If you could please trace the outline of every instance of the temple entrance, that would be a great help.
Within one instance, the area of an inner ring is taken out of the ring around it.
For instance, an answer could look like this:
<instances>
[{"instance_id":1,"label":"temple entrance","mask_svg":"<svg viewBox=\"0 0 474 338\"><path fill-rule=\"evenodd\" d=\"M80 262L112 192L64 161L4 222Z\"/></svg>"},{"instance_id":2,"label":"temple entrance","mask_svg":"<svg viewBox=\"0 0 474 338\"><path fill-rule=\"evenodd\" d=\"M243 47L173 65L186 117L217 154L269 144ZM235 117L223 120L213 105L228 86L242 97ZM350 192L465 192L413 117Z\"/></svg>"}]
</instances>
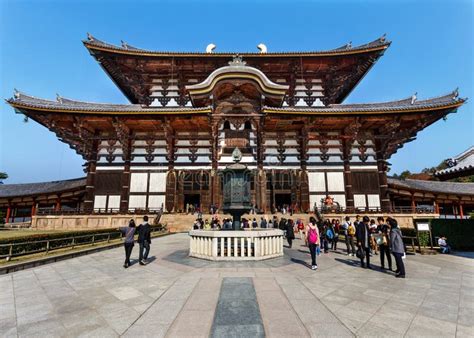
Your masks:
<instances>
[{"instance_id":1,"label":"temple entrance","mask_svg":"<svg viewBox=\"0 0 474 338\"><path fill-rule=\"evenodd\" d=\"M289 208L288 207L292 205L291 198L291 193L276 193L275 196L275 205L278 211L281 211L283 207Z\"/></svg>"},{"instance_id":2,"label":"temple entrance","mask_svg":"<svg viewBox=\"0 0 474 338\"><path fill-rule=\"evenodd\" d=\"M196 207L200 207L201 203L201 201L200 194L184 194L184 206L188 205L188 203L190 207L192 205Z\"/></svg>"}]
</instances>

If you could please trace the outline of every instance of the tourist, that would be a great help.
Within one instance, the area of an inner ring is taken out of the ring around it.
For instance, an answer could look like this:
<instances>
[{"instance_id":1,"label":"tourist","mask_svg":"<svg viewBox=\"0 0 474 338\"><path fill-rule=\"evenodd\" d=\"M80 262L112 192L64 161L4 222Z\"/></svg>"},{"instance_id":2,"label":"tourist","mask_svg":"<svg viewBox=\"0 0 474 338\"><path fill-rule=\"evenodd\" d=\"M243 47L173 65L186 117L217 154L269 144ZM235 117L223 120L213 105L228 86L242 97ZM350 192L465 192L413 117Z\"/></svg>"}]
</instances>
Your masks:
<instances>
[{"instance_id":1,"label":"tourist","mask_svg":"<svg viewBox=\"0 0 474 338\"><path fill-rule=\"evenodd\" d=\"M353 234L351 238L349 235L349 227L353 225L350 221L350 217L346 215L345 220L345 222L343 223L341 227L344 235L344 238L346 246L346 253L349 257L350 256L356 253L355 252L353 240ZM351 250L352 247L352 252Z\"/></svg>"},{"instance_id":2,"label":"tourist","mask_svg":"<svg viewBox=\"0 0 474 338\"><path fill-rule=\"evenodd\" d=\"M211 228L211 224L210 224L208 219L206 219L204 225L204 230L210 230Z\"/></svg>"},{"instance_id":3,"label":"tourist","mask_svg":"<svg viewBox=\"0 0 474 338\"><path fill-rule=\"evenodd\" d=\"M294 228L294 224L293 220L289 219L286 224L286 236L290 249L292 246L292 242L294 238L295 240Z\"/></svg>"},{"instance_id":4,"label":"tourist","mask_svg":"<svg viewBox=\"0 0 474 338\"><path fill-rule=\"evenodd\" d=\"M376 255L378 255L377 250L377 245L375 237L375 235L377 232L377 226L374 219L372 219L371 218L369 227L370 231L370 244L371 254L372 256L372 252Z\"/></svg>"},{"instance_id":5,"label":"tourist","mask_svg":"<svg viewBox=\"0 0 474 338\"><path fill-rule=\"evenodd\" d=\"M365 267L364 258L365 258L367 263L366 267L371 270L370 259L370 233L369 224L370 220L368 216L364 216L363 221L358 223L356 227L356 236L358 244L358 255L361 263L361 267Z\"/></svg>"},{"instance_id":6,"label":"tourist","mask_svg":"<svg viewBox=\"0 0 474 338\"><path fill-rule=\"evenodd\" d=\"M355 243L356 237L355 239L356 233L356 228L354 224L350 222L349 221L348 228L348 242L351 248L351 254L350 252L349 256L355 256ZM347 218L349 218L348 216Z\"/></svg>"},{"instance_id":7,"label":"tourist","mask_svg":"<svg viewBox=\"0 0 474 338\"><path fill-rule=\"evenodd\" d=\"M299 235L301 240L305 239L304 229L305 227L303 222L302 219L297 219L297 222L296 222Z\"/></svg>"},{"instance_id":8,"label":"tourist","mask_svg":"<svg viewBox=\"0 0 474 338\"><path fill-rule=\"evenodd\" d=\"M318 268L316 260L316 251L317 247L320 243L320 239L318 227L316 223L316 221L314 217L310 217L310 219L306 229L308 246L310 251L311 257L311 266L312 270L316 270Z\"/></svg>"},{"instance_id":9,"label":"tourist","mask_svg":"<svg viewBox=\"0 0 474 338\"><path fill-rule=\"evenodd\" d=\"M120 231L124 234L125 238L124 240L125 256L125 261L123 267L127 269L130 265L130 257L133 249L134 243L134 238L136 227L135 222L132 218L129 222L128 227L124 227L120 228Z\"/></svg>"},{"instance_id":10,"label":"tourist","mask_svg":"<svg viewBox=\"0 0 474 338\"><path fill-rule=\"evenodd\" d=\"M405 269L402 257L404 256L405 252L403 240L401 231L396 220L392 218L387 218L387 222L390 226L391 229L390 234L390 247L391 251L395 258L396 266L397 264L396 277L399 278L405 278Z\"/></svg>"},{"instance_id":11,"label":"tourist","mask_svg":"<svg viewBox=\"0 0 474 338\"><path fill-rule=\"evenodd\" d=\"M334 218L331 222L331 227L334 235L331 244L331 250L336 251L337 251L337 244L339 240L339 221L335 219Z\"/></svg>"},{"instance_id":12,"label":"tourist","mask_svg":"<svg viewBox=\"0 0 474 338\"><path fill-rule=\"evenodd\" d=\"M440 248L442 254L448 254L451 252L451 248L447 243L447 239L445 236L441 236L438 240L438 244Z\"/></svg>"},{"instance_id":13,"label":"tourist","mask_svg":"<svg viewBox=\"0 0 474 338\"><path fill-rule=\"evenodd\" d=\"M391 272L392 268L392 261L390 253L389 237L390 233L390 229L389 225L384 222L384 218L382 217L378 217L377 219L378 225L377 230L380 234L382 237L381 244L379 245L380 253L381 268L385 270L385 256L387 259L388 264L388 268Z\"/></svg>"},{"instance_id":14,"label":"tourist","mask_svg":"<svg viewBox=\"0 0 474 338\"><path fill-rule=\"evenodd\" d=\"M139 252L139 264L141 265L145 265L147 259L149 254L151 241L151 230L150 226L148 222L148 216L145 215L143 218L143 223L139 226L137 230L138 234Z\"/></svg>"},{"instance_id":15,"label":"tourist","mask_svg":"<svg viewBox=\"0 0 474 338\"><path fill-rule=\"evenodd\" d=\"M198 220L195 220L193 224L193 230L198 230L199 228L199 224Z\"/></svg>"},{"instance_id":16,"label":"tourist","mask_svg":"<svg viewBox=\"0 0 474 338\"><path fill-rule=\"evenodd\" d=\"M260 224L260 228L267 228L267 222L265 218L263 217L261 217ZM271 220L270 221L271 223Z\"/></svg>"},{"instance_id":17,"label":"tourist","mask_svg":"<svg viewBox=\"0 0 474 338\"><path fill-rule=\"evenodd\" d=\"M272 220L270 219L268 223L268 228L274 228L274 226Z\"/></svg>"},{"instance_id":18,"label":"tourist","mask_svg":"<svg viewBox=\"0 0 474 338\"><path fill-rule=\"evenodd\" d=\"M326 220L323 225L322 231L320 231L322 243L322 250L323 248L325 254L329 253L329 244L332 240L334 236L334 234L332 230L331 229L331 225L330 220Z\"/></svg>"},{"instance_id":19,"label":"tourist","mask_svg":"<svg viewBox=\"0 0 474 338\"><path fill-rule=\"evenodd\" d=\"M283 231L286 229L286 225L287 221L285 218L281 218L280 222L279 223L278 228Z\"/></svg>"},{"instance_id":20,"label":"tourist","mask_svg":"<svg viewBox=\"0 0 474 338\"><path fill-rule=\"evenodd\" d=\"M252 224L252 228L257 228L258 226L258 224L256 218L253 218Z\"/></svg>"}]
</instances>

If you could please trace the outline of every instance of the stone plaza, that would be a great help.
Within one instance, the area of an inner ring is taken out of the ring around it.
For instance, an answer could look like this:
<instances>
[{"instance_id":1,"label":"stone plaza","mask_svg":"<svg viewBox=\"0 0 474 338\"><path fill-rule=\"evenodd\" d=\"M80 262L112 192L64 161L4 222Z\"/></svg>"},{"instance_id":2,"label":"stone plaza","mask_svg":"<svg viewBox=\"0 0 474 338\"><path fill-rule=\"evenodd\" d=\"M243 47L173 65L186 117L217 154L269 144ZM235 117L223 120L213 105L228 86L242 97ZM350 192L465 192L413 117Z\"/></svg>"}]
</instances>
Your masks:
<instances>
[{"instance_id":1,"label":"stone plaza","mask_svg":"<svg viewBox=\"0 0 474 338\"><path fill-rule=\"evenodd\" d=\"M6 275L0 277L0 336L5 337L138 337L142 336L157 337L256 337L361 336L428 336L465 337L474 335L474 262L472 255L409 255L406 260L407 279L400 279L378 269L379 257L373 256L374 270L361 269L355 257L348 257L341 250L318 256L319 269L315 272L308 268L309 254L301 241L296 239L292 249L286 248L283 257L257 262L212 262L189 257L189 242L187 234L175 234L154 240L148 265L142 267L136 262L137 246L132 254L135 263L128 269L123 268L123 248L113 249Z\"/></svg>"}]
</instances>

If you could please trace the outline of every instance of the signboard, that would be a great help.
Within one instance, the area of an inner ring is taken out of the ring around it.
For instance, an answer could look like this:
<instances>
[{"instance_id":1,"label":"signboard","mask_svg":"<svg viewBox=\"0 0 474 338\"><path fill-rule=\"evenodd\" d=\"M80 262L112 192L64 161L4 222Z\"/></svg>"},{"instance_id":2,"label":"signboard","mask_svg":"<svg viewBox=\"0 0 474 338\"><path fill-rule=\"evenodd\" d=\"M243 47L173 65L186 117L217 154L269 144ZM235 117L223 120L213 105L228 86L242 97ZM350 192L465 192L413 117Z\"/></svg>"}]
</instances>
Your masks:
<instances>
[{"instance_id":1,"label":"signboard","mask_svg":"<svg viewBox=\"0 0 474 338\"><path fill-rule=\"evenodd\" d=\"M419 223L417 223L417 230L420 231L430 231L429 224L430 223L421 222Z\"/></svg>"}]
</instances>

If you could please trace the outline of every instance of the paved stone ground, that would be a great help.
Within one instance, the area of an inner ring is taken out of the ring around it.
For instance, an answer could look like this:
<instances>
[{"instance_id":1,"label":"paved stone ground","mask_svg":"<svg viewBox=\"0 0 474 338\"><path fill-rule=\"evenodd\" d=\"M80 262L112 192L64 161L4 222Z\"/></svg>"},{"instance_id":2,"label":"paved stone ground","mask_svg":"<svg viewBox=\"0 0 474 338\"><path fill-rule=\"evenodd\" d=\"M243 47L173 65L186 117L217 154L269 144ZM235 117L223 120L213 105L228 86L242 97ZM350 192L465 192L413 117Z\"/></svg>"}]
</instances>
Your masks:
<instances>
[{"instance_id":1,"label":"paved stone ground","mask_svg":"<svg viewBox=\"0 0 474 338\"><path fill-rule=\"evenodd\" d=\"M114 249L11 274L0 277L0 336L83 337L193 336L198 337L260 334L263 325L264 334L270 337L349 336L434 336L461 337L474 336L474 255L409 256L406 261L407 278L403 280L376 269L372 271L360 268L356 260L337 251L318 258L319 270L313 271L306 266L310 259L305 247L297 240L292 249L285 249L285 257L257 263L215 263L187 258L188 239L185 233L154 239L152 246L152 261L145 267L135 264L128 269L122 267L123 249ZM374 255L373 261L377 267L380 259ZM138 256L136 246L132 258Z\"/></svg>"}]
</instances>

